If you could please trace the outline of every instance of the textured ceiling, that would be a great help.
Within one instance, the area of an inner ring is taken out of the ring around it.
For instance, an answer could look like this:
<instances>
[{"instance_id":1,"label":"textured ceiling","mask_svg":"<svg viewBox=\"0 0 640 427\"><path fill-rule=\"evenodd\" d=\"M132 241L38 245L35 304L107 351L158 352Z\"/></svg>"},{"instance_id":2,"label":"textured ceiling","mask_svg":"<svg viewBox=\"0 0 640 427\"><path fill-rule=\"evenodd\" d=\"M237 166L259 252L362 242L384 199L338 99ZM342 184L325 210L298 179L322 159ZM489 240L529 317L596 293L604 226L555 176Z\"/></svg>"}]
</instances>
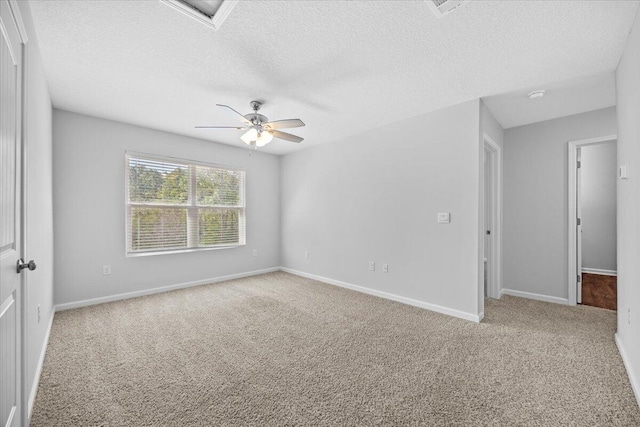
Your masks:
<instances>
[{"instance_id":1,"label":"textured ceiling","mask_svg":"<svg viewBox=\"0 0 640 427\"><path fill-rule=\"evenodd\" d=\"M615 70L639 5L636 1L472 1L438 20L423 1L240 1L217 32L157 1L31 1L32 9L54 107L244 147L237 130L195 130L194 125L236 125L214 104L223 102L247 114L252 98L267 101L261 112L271 119L301 118L308 126L291 131L305 138L301 144L273 140L263 151L280 154L339 139L362 131L475 98L560 82L578 81Z\"/></svg>"},{"instance_id":2,"label":"textured ceiling","mask_svg":"<svg viewBox=\"0 0 640 427\"><path fill-rule=\"evenodd\" d=\"M509 93L482 98L496 119L504 129L595 110L616 105L615 80L615 72L608 73L587 78L575 79L571 81L526 88ZM527 95L531 92L540 89L545 89L545 95L541 98L529 99Z\"/></svg>"}]
</instances>

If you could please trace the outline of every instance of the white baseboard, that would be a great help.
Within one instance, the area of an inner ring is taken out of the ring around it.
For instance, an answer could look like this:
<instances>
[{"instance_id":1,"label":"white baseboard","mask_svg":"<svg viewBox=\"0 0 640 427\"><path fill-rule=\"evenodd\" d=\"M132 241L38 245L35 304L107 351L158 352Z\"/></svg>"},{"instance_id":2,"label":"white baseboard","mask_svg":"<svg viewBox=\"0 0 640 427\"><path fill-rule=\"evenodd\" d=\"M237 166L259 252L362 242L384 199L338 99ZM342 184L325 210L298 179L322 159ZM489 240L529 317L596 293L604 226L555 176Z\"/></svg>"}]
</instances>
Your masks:
<instances>
[{"instance_id":1,"label":"white baseboard","mask_svg":"<svg viewBox=\"0 0 640 427\"><path fill-rule=\"evenodd\" d=\"M503 295L507 295L525 298L542 301L560 304L569 305L569 300L566 298L562 298L533 293L526 292L508 289L502 289L500 293L500 298Z\"/></svg>"},{"instance_id":2,"label":"white baseboard","mask_svg":"<svg viewBox=\"0 0 640 427\"><path fill-rule=\"evenodd\" d=\"M617 276L617 271L600 269L588 268L583 268L581 269L582 273L596 274L598 275Z\"/></svg>"},{"instance_id":3,"label":"white baseboard","mask_svg":"<svg viewBox=\"0 0 640 427\"><path fill-rule=\"evenodd\" d=\"M34 378L29 396L28 407L28 417L30 421L32 412L36 397L40 378L45 358L47 348L52 327L55 311L55 306L52 310L44 340L42 346L36 369Z\"/></svg>"},{"instance_id":4,"label":"white baseboard","mask_svg":"<svg viewBox=\"0 0 640 427\"><path fill-rule=\"evenodd\" d=\"M356 291L375 296L418 307L423 308L428 310L479 323L481 319L480 316L442 306L421 301L381 291L375 290L361 286L328 278L299 271L284 267L279 268L285 272L307 278Z\"/></svg>"},{"instance_id":5,"label":"white baseboard","mask_svg":"<svg viewBox=\"0 0 640 427\"><path fill-rule=\"evenodd\" d=\"M60 311L82 307L110 302L154 294L191 287L241 278L253 276L281 270L278 266L266 269L229 275L189 282L131 292L72 302L55 305L55 311Z\"/></svg>"},{"instance_id":6,"label":"white baseboard","mask_svg":"<svg viewBox=\"0 0 640 427\"><path fill-rule=\"evenodd\" d=\"M626 370L637 402L640 407L640 378L636 376L636 375L629 360L625 349L618 333L615 333L615 341L620 354L624 365Z\"/></svg>"}]
</instances>

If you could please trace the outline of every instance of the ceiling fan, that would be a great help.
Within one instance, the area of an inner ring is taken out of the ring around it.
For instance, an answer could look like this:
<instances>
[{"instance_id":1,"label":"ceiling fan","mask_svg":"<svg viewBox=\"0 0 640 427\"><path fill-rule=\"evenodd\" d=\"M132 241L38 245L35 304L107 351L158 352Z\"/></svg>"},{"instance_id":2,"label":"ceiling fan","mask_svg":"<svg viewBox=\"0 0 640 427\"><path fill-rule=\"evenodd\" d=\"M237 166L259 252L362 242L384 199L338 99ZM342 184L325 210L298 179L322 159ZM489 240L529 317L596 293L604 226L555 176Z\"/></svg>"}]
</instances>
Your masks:
<instances>
[{"instance_id":1,"label":"ceiling fan","mask_svg":"<svg viewBox=\"0 0 640 427\"><path fill-rule=\"evenodd\" d=\"M196 128L205 129L229 129L248 130L240 137L246 144L255 147L261 147L269 143L274 137L285 140L297 143L303 141L303 138L288 133L282 132L278 129L285 129L305 126L305 123L298 119L288 119L268 122L268 118L258 112L263 103L260 101L251 101L250 105L254 113L243 115L228 105L216 104L217 106L222 107L230 114L242 122L245 126L196 126Z\"/></svg>"}]
</instances>

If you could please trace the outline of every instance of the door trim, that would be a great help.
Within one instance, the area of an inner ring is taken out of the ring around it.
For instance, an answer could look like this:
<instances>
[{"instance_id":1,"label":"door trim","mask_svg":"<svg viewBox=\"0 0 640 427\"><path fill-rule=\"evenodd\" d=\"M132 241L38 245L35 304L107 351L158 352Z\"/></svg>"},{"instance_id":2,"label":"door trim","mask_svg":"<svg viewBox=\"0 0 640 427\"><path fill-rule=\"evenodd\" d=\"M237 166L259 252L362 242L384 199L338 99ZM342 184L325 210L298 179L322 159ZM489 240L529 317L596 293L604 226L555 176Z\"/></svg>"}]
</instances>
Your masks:
<instances>
[{"instance_id":1,"label":"door trim","mask_svg":"<svg viewBox=\"0 0 640 427\"><path fill-rule=\"evenodd\" d=\"M568 201L568 237L568 299L569 305L577 305L577 289L578 283L577 279L578 273L577 260L577 169L578 149L582 147L604 143L617 141L617 134L611 134L611 135L568 141Z\"/></svg>"},{"instance_id":2,"label":"door trim","mask_svg":"<svg viewBox=\"0 0 640 427\"><path fill-rule=\"evenodd\" d=\"M27 116L28 70L28 36L17 0L7 0L19 33L22 49L21 62L20 115L20 148L21 174L20 178L21 192L21 229L19 234L21 242L21 257L26 258L27 249L26 244L26 237L27 229L26 225L27 213L27 168L28 160L26 155L27 141ZM28 304L27 300L28 294L26 290L27 282L27 275L21 274L20 297L21 315L20 323L21 347L20 374L21 380L20 390L21 412L21 419L24 425L29 425L31 409L29 404L30 386L28 382L28 330L27 326Z\"/></svg>"},{"instance_id":3,"label":"door trim","mask_svg":"<svg viewBox=\"0 0 640 427\"><path fill-rule=\"evenodd\" d=\"M9 5L11 10L18 29L18 32L20 36L22 44L26 45L28 41L28 37L25 25L20 12L17 0L8 0Z\"/></svg>"},{"instance_id":4,"label":"door trim","mask_svg":"<svg viewBox=\"0 0 640 427\"><path fill-rule=\"evenodd\" d=\"M494 256L489 261L490 263L489 268L491 272L488 290L488 295L490 298L499 299L501 295L502 285L502 219L503 215L502 188L502 148L491 138L485 134L483 136L483 151L485 148L492 153L492 179L493 189L492 207L493 219L491 224L491 228L493 237L490 244L491 248L491 252ZM484 220L481 224L483 239L485 234L484 225ZM483 245L483 252L482 261L484 264L484 242ZM483 174L483 193L485 187ZM482 214L484 219L484 208ZM484 193L483 195L483 204L484 202Z\"/></svg>"}]
</instances>

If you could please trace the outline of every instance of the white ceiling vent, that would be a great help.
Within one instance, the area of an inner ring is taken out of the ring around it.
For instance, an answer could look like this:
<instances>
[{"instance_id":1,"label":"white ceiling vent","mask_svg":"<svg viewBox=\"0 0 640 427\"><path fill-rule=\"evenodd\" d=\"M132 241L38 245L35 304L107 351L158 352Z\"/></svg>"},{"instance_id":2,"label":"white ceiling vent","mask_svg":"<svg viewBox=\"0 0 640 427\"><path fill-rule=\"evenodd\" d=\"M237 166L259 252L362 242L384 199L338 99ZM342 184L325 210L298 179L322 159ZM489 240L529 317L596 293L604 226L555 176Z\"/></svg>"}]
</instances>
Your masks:
<instances>
[{"instance_id":1,"label":"white ceiling vent","mask_svg":"<svg viewBox=\"0 0 640 427\"><path fill-rule=\"evenodd\" d=\"M455 9L463 4L468 2L470 0L425 0L427 4L437 17L439 18L449 13Z\"/></svg>"},{"instance_id":2,"label":"white ceiling vent","mask_svg":"<svg viewBox=\"0 0 640 427\"><path fill-rule=\"evenodd\" d=\"M217 30L228 16L239 0L160 0L160 2L169 6L200 22Z\"/></svg>"}]
</instances>

